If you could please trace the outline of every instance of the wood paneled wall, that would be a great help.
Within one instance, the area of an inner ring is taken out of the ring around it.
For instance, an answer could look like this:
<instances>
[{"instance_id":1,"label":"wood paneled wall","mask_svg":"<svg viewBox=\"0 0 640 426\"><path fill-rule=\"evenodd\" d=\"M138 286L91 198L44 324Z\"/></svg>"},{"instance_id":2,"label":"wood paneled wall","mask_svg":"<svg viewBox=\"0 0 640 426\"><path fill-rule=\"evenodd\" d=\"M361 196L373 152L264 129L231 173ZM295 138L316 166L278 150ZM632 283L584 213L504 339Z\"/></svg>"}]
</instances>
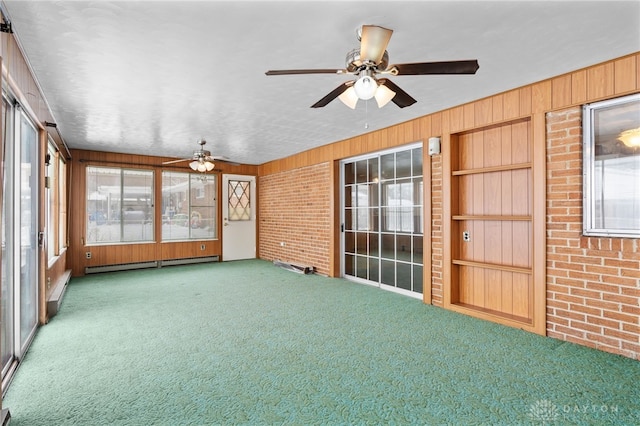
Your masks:
<instances>
[{"instance_id":1,"label":"wood paneled wall","mask_svg":"<svg viewBox=\"0 0 640 426\"><path fill-rule=\"evenodd\" d=\"M438 136L442 138L443 155L430 158L425 154L425 235L431 235L431 244L425 247L425 294L424 301L451 308L451 246L452 188L452 158L449 154L453 138L477 131L489 131L493 128L525 121L529 123L530 167L528 178L531 183L531 218L529 222L532 251L529 256L533 290L525 311L516 306L518 312L526 312L529 317L535 317L526 328L537 333L545 334L545 315L547 270L545 262L546 230L546 203L547 197L545 183L546 161L546 139L545 116L548 112L632 93L640 92L640 51L631 55L609 61L432 114L387 128L334 143L261 165L258 172L261 177L276 175L292 170L332 161L336 171L339 160L343 159ZM334 201L328 214L333 214L333 232L327 257L332 259L329 274L336 277L340 273L339 238L336 207L339 203L339 182L335 170L327 184L317 183ZM492 320L497 319L490 315L477 315ZM426 184L429 176L432 184Z\"/></svg>"},{"instance_id":2,"label":"wood paneled wall","mask_svg":"<svg viewBox=\"0 0 640 426\"><path fill-rule=\"evenodd\" d=\"M44 187L44 156L47 151L47 145L50 138L64 157L69 160L70 154L55 126L46 125L55 123L52 113L13 35L8 33L0 33L0 49L3 89L18 102L26 113L34 123L39 134L39 146L38 151L41 155L39 165L39 187L44 189L39 193L39 204L44 207L45 194ZM61 278L67 268L66 261L66 252L56 257L50 265L47 261L46 246L40 251L39 274L39 321L42 325L49 319L46 310L46 300L52 290L52 286ZM46 231L44 209L40 209L38 221L39 231Z\"/></svg>"},{"instance_id":3,"label":"wood paneled wall","mask_svg":"<svg viewBox=\"0 0 640 426\"><path fill-rule=\"evenodd\" d=\"M184 171L191 172L187 162L172 166L163 166L162 162L173 159L170 158L79 150L72 150L71 172L73 189L71 193L70 216L70 246L68 261L74 277L84 275L86 267L113 265L175 259L222 255L221 216L221 173L227 173L253 175L257 175L257 166L247 165L233 165L225 163L217 163L214 173L218 175L218 204L218 239L214 240L179 242L160 242L157 237L157 241L132 244L85 245L85 229L87 221L86 196L86 167L90 165L97 166L131 167L155 171L155 199L160 200L162 196L160 183L162 170ZM162 203L155 202L155 218L162 217L161 207ZM157 219L155 236L160 236L161 223ZM91 252L91 259L86 258L86 252ZM201 249L203 243L205 248Z\"/></svg>"}]
</instances>

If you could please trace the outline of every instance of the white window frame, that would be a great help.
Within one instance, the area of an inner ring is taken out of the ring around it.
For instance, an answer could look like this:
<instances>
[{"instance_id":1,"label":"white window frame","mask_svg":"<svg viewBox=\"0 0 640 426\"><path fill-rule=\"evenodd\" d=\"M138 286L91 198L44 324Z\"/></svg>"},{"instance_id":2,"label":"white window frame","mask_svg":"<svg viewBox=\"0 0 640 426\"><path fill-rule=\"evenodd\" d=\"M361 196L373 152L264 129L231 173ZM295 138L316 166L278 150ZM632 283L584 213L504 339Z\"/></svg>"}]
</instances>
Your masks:
<instances>
[{"instance_id":1,"label":"white window frame","mask_svg":"<svg viewBox=\"0 0 640 426\"><path fill-rule=\"evenodd\" d=\"M596 127L594 122L596 113L605 108L610 108L640 101L640 94L637 94L588 104L583 106L583 235L588 236L623 237L640 238L640 227L626 229L616 228L612 229L605 226L597 226L595 213L596 207L596 170L595 135ZM635 185L636 190L634 196L636 200L640 200L640 184L636 182L639 178L630 183ZM632 124L633 128L640 126L640 117L638 117L639 122ZM636 148L636 155L640 156L640 148Z\"/></svg>"}]
</instances>

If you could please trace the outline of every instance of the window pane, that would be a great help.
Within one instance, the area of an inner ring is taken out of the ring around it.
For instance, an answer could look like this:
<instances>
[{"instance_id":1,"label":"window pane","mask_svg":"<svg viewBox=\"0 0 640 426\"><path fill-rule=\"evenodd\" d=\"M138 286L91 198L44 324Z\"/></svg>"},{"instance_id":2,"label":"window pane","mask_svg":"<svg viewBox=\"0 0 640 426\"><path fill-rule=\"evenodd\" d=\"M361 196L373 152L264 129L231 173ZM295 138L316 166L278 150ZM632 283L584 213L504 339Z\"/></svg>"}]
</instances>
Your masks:
<instances>
[{"instance_id":1,"label":"window pane","mask_svg":"<svg viewBox=\"0 0 640 426\"><path fill-rule=\"evenodd\" d=\"M117 168L101 167L87 167L87 244L144 241L153 241L153 172L144 170L126 170Z\"/></svg>"},{"instance_id":2,"label":"window pane","mask_svg":"<svg viewBox=\"0 0 640 426\"><path fill-rule=\"evenodd\" d=\"M55 148L49 142L48 149L48 160L45 164L45 171L48 181L45 189L47 241L46 240L47 256L50 261L56 254L57 247L56 240L56 229L55 224L57 214L56 203L57 187L56 178L57 156Z\"/></svg>"},{"instance_id":3,"label":"window pane","mask_svg":"<svg viewBox=\"0 0 640 426\"><path fill-rule=\"evenodd\" d=\"M191 174L191 196L190 230L192 239L212 239L216 237L217 222L216 217L216 198L217 188L215 175L210 176Z\"/></svg>"},{"instance_id":4,"label":"window pane","mask_svg":"<svg viewBox=\"0 0 640 426\"><path fill-rule=\"evenodd\" d=\"M145 171L123 170L122 181L122 191L123 195L122 200L123 209L122 216L122 241L153 241L153 186L152 184L153 176L152 172Z\"/></svg>"},{"instance_id":5,"label":"window pane","mask_svg":"<svg viewBox=\"0 0 640 426\"><path fill-rule=\"evenodd\" d=\"M188 225L189 219L189 205L188 201L189 185L189 173L183 173L163 172L162 177L162 240L185 240L189 238L189 229Z\"/></svg>"},{"instance_id":6,"label":"window pane","mask_svg":"<svg viewBox=\"0 0 640 426\"><path fill-rule=\"evenodd\" d=\"M585 106L584 123L585 151L585 193L584 226L586 234L597 235L610 235L633 236L640 235L640 94L601 102Z\"/></svg>"},{"instance_id":7,"label":"window pane","mask_svg":"<svg viewBox=\"0 0 640 426\"><path fill-rule=\"evenodd\" d=\"M162 185L162 241L195 239L200 240L217 238L217 220L216 211L217 181L215 175L206 175L191 173L169 172L163 172Z\"/></svg>"},{"instance_id":8,"label":"window pane","mask_svg":"<svg viewBox=\"0 0 640 426\"><path fill-rule=\"evenodd\" d=\"M58 254L62 250L67 247L67 187L66 164L63 158L59 154L58 159L58 197L59 201L58 206Z\"/></svg>"}]
</instances>

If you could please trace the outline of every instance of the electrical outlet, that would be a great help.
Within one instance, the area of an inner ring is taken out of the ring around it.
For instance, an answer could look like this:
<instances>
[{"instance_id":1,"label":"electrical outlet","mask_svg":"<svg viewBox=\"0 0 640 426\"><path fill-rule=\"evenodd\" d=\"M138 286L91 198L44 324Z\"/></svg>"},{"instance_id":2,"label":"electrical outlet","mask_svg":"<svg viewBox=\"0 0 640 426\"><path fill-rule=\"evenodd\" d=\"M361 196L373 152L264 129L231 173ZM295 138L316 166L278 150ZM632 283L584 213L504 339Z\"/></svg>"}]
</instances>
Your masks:
<instances>
[{"instance_id":1,"label":"electrical outlet","mask_svg":"<svg viewBox=\"0 0 640 426\"><path fill-rule=\"evenodd\" d=\"M286 244L285 242L281 242L280 245L281 246L283 247L287 245Z\"/></svg>"},{"instance_id":2,"label":"electrical outlet","mask_svg":"<svg viewBox=\"0 0 640 426\"><path fill-rule=\"evenodd\" d=\"M86 259L91 259L92 255L91 252L86 252L85 257L86 255Z\"/></svg>"},{"instance_id":3,"label":"electrical outlet","mask_svg":"<svg viewBox=\"0 0 640 426\"><path fill-rule=\"evenodd\" d=\"M205 244L201 244L200 248L202 252L203 251L205 250Z\"/></svg>"},{"instance_id":4,"label":"electrical outlet","mask_svg":"<svg viewBox=\"0 0 640 426\"><path fill-rule=\"evenodd\" d=\"M47 290L50 289L51 281L51 277L47 277L46 281L47 289Z\"/></svg>"},{"instance_id":5,"label":"electrical outlet","mask_svg":"<svg viewBox=\"0 0 640 426\"><path fill-rule=\"evenodd\" d=\"M470 236L470 232L468 231L463 231L462 235L464 243L465 242L470 242L471 240Z\"/></svg>"}]
</instances>

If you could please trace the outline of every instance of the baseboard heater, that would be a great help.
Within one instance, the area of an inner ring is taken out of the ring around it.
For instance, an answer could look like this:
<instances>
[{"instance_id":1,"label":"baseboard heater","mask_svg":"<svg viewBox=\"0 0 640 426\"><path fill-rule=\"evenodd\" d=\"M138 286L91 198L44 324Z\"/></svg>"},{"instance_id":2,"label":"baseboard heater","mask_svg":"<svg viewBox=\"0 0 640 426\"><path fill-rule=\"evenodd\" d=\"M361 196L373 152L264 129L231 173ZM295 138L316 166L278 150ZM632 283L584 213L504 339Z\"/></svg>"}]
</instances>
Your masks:
<instances>
[{"instance_id":1,"label":"baseboard heater","mask_svg":"<svg viewBox=\"0 0 640 426\"><path fill-rule=\"evenodd\" d=\"M208 257L199 257L189 258L175 259L163 260L159 262L160 266L168 266L181 265L201 263L214 262L219 262L219 256L210 256Z\"/></svg>"},{"instance_id":2,"label":"baseboard heater","mask_svg":"<svg viewBox=\"0 0 640 426\"><path fill-rule=\"evenodd\" d=\"M59 279L56 284L54 289L47 300L47 314L50 318L56 315L59 309L68 284L71 278L71 270L66 270Z\"/></svg>"},{"instance_id":3,"label":"baseboard heater","mask_svg":"<svg viewBox=\"0 0 640 426\"><path fill-rule=\"evenodd\" d=\"M303 274L311 274L315 271L313 266L305 266L297 265L290 263L283 262L278 260L274 260L273 263L274 265L282 268L287 270Z\"/></svg>"},{"instance_id":4,"label":"baseboard heater","mask_svg":"<svg viewBox=\"0 0 640 426\"><path fill-rule=\"evenodd\" d=\"M191 258L173 259L157 261L142 262L123 264L86 267L85 270L85 274L109 272L131 270L135 269L156 268L167 266L183 265L200 263L213 262L219 261L219 256L210 256L206 257L197 257Z\"/></svg>"},{"instance_id":5,"label":"baseboard heater","mask_svg":"<svg viewBox=\"0 0 640 426\"><path fill-rule=\"evenodd\" d=\"M150 261L148 262L143 262L123 264L109 265L99 266L85 267L85 274L109 272L129 270L136 269L153 268L158 267L158 261Z\"/></svg>"}]
</instances>

